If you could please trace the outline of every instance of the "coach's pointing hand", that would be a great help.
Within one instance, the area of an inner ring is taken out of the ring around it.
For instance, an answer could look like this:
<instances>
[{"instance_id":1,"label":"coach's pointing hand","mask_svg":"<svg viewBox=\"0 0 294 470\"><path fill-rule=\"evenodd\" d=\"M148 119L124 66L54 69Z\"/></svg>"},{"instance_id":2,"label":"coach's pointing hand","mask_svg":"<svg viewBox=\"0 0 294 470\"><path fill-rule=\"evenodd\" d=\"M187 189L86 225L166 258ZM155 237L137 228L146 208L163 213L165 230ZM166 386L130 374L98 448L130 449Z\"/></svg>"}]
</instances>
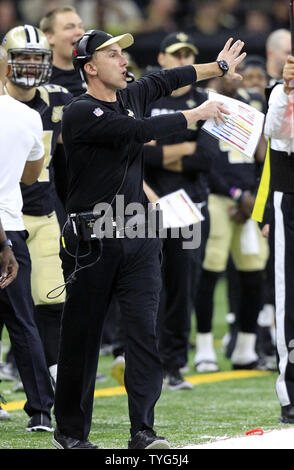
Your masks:
<instances>
[{"instance_id":1,"label":"coach's pointing hand","mask_svg":"<svg viewBox=\"0 0 294 470\"><path fill-rule=\"evenodd\" d=\"M182 111L187 120L187 127L192 124L200 120L206 120L212 118L215 120L216 125L219 125L219 121L225 122L225 118L222 114L230 114L229 110L224 106L224 104L218 101L206 101L196 108L190 109L192 110Z\"/></svg>"}]
</instances>

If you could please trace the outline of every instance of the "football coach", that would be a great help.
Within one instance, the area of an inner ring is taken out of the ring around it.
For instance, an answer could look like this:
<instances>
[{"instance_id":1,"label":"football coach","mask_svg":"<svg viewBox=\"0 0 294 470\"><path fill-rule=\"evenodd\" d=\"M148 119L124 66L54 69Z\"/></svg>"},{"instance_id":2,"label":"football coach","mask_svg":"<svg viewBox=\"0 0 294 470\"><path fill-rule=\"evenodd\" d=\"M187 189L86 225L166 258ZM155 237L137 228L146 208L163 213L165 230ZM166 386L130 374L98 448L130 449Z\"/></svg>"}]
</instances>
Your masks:
<instances>
[{"instance_id":1,"label":"football coach","mask_svg":"<svg viewBox=\"0 0 294 470\"><path fill-rule=\"evenodd\" d=\"M89 30L77 43L73 51L74 66L83 74L88 86L87 92L76 98L64 109L62 129L63 140L67 157L68 185L66 208L69 215L69 221L64 231L64 247L61 252L67 295L63 315L55 401L56 428L53 441L55 447L63 449L98 449L88 439L91 423L95 382L102 328L110 300L114 291L118 299L126 332L126 359L125 384L128 395L129 413L131 423L129 449L161 449L170 447L168 440L155 434L153 429L155 405L161 393L163 374L158 352L155 331L161 281L160 259L161 241L157 238L132 238L126 236L126 230L120 230L120 236L97 238L91 231L94 207L100 203L108 203L111 208L116 197L123 196L125 207L131 203L139 203L147 208L148 203L143 190L143 144L185 129L199 120L214 118L217 122L225 120L221 113L227 112L222 103L208 101L196 108L177 113L144 119L147 105L176 89L198 81L227 74L232 77L241 78L234 70L247 54L241 52L245 43L229 39L214 63L187 66L161 71L127 84L127 61L121 51L134 43L131 33L114 37L100 30ZM117 235L114 212L113 229Z\"/></svg>"}]
</instances>

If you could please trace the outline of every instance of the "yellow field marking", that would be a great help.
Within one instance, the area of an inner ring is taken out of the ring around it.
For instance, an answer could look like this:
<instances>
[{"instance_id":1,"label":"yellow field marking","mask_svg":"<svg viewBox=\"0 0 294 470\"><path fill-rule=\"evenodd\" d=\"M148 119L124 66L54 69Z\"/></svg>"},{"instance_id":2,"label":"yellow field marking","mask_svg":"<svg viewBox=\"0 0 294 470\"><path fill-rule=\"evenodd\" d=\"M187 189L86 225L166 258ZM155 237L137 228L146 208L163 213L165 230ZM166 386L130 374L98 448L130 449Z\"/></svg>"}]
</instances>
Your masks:
<instances>
[{"instance_id":1,"label":"yellow field marking","mask_svg":"<svg viewBox=\"0 0 294 470\"><path fill-rule=\"evenodd\" d=\"M121 386L117 386L115 387L95 390L94 395L95 399L97 397L104 397L111 396L127 394L126 393L125 387Z\"/></svg>"},{"instance_id":2,"label":"yellow field marking","mask_svg":"<svg viewBox=\"0 0 294 470\"><path fill-rule=\"evenodd\" d=\"M184 377L195 385L205 383L209 383L237 379L241 379L262 376L267 376L273 373L268 371L246 370L239 370L237 371L232 371L213 373L200 375L200 374L188 377ZM122 395L126 394L125 388L121 386L111 387L112 388L99 389L95 390L94 397L105 397ZM13 401L6 404L1 404L2 408L8 411L14 411L19 410L23 408L25 404L25 400L21 401Z\"/></svg>"},{"instance_id":3,"label":"yellow field marking","mask_svg":"<svg viewBox=\"0 0 294 470\"><path fill-rule=\"evenodd\" d=\"M269 371L247 370L237 370L235 371L231 371L214 373L199 375L190 376L184 378L192 383L197 385L202 383L206 383L222 381L236 379L248 378L262 376L267 376L273 373Z\"/></svg>"},{"instance_id":4,"label":"yellow field marking","mask_svg":"<svg viewBox=\"0 0 294 470\"><path fill-rule=\"evenodd\" d=\"M1 405L2 408L8 411L14 411L18 410L23 409L24 406L26 402L25 400L21 401L18 401L8 402L6 405L2 404Z\"/></svg>"}]
</instances>

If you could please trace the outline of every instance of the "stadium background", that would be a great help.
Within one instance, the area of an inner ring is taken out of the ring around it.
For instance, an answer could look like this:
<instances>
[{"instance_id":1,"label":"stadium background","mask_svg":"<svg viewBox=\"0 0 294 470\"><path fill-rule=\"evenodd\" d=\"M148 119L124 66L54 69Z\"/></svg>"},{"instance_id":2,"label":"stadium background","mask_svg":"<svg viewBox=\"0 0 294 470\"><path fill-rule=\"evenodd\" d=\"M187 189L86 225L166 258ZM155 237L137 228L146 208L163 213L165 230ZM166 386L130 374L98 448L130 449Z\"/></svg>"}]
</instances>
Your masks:
<instances>
[{"instance_id":1,"label":"stadium background","mask_svg":"<svg viewBox=\"0 0 294 470\"><path fill-rule=\"evenodd\" d=\"M220 46L230 34L245 41L247 54L265 55L265 42L268 35L271 31L280 28L289 27L289 19L288 0L140 0L0 0L0 40L12 26L26 23L38 26L39 22L43 15L57 6L74 5L85 24L86 29L101 29L106 30L112 34L118 34L127 31L134 34L135 43L129 50L140 67L155 65L159 43L167 33L180 30L191 33L194 37L199 50L198 61L203 62L213 60Z\"/></svg>"},{"instance_id":2,"label":"stadium background","mask_svg":"<svg viewBox=\"0 0 294 470\"><path fill-rule=\"evenodd\" d=\"M279 28L289 28L288 0L104 0L68 0L64 2L56 0L0 0L0 41L9 29L17 25L27 23L38 26L40 18L48 11L58 6L73 5L84 21L86 29L97 28L116 34L127 31L133 33L136 41L129 51L140 68L157 64L156 58L160 41L168 33L181 30L192 34L199 49L198 62L205 62L215 59L216 52L229 36L237 37L245 41L247 53L265 56L265 41L270 32ZM164 391L157 408L156 431L169 437L173 447L195 444L219 437L241 435L251 428L278 429L285 426L278 423L279 405L275 393L276 373L265 373L255 377L248 374L248 378L242 378L216 381L199 383L192 392L182 391L175 393ZM106 375L106 382L97 384L98 393L95 402L91 440L98 443L103 448L125 448L129 431L126 395L120 393L119 388L109 373L112 357L102 355L99 370ZM25 397L23 393L14 393L12 384L3 381L0 385L0 393L4 394L8 403L4 406L12 413L12 420L1 423L0 449L11 448L52 448L51 437L47 433L27 434L24 429L26 418L22 408ZM227 311L226 282L223 278L216 291L216 313L214 323L215 342L222 373L231 370L230 361L224 358L221 340L227 329L225 318ZM193 370L193 354L191 351L189 376L195 377ZM8 349L9 343L6 333L4 340L4 352ZM99 396L99 390L106 391Z\"/></svg>"}]
</instances>

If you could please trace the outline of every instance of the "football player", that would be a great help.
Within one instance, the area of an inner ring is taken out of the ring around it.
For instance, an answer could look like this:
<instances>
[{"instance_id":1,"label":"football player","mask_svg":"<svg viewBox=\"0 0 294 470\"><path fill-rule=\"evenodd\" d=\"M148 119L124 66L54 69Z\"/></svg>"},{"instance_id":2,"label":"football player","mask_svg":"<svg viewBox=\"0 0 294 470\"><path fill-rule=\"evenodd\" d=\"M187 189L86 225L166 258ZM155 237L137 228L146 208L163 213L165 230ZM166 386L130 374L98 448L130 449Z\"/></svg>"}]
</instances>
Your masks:
<instances>
[{"instance_id":1,"label":"football player","mask_svg":"<svg viewBox=\"0 0 294 470\"><path fill-rule=\"evenodd\" d=\"M65 6L59 7L47 13L40 21L40 28L45 34L48 40L53 53L52 83L59 84L65 87L75 96L82 94L87 90L87 86L85 82L82 78L79 72L74 69L72 61L72 52L73 46L81 37L85 32L82 20L73 6Z\"/></svg>"}]
</instances>

